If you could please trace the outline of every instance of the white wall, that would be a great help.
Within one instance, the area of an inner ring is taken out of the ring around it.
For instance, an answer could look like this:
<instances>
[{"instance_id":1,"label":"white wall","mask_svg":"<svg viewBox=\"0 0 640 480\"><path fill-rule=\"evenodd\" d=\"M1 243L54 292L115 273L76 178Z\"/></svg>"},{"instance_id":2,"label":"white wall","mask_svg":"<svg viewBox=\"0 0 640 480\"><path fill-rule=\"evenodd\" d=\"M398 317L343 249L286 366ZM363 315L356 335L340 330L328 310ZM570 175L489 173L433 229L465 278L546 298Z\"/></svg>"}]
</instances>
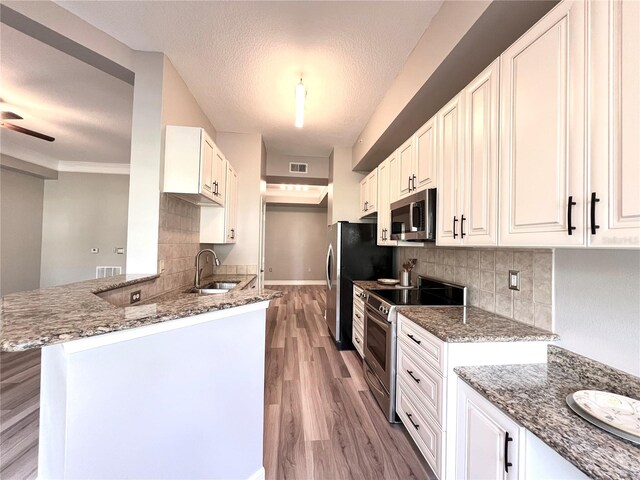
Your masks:
<instances>
[{"instance_id":1,"label":"white wall","mask_svg":"<svg viewBox=\"0 0 640 480\"><path fill-rule=\"evenodd\" d=\"M332 152L329 158L329 180L328 191L327 224L330 225L339 221L359 221L360 215L360 193L359 186L360 182L365 176L364 174L352 171L352 153L351 148L345 147L335 147Z\"/></svg>"},{"instance_id":2,"label":"white wall","mask_svg":"<svg viewBox=\"0 0 640 480\"><path fill-rule=\"evenodd\" d=\"M2 168L0 172L0 296L22 291L30 290L39 288L40 279L44 180L34 176L12 171Z\"/></svg>"},{"instance_id":3,"label":"white wall","mask_svg":"<svg viewBox=\"0 0 640 480\"><path fill-rule=\"evenodd\" d=\"M258 134L249 134L222 132L218 132L216 143L237 172L239 181L238 192L237 243L233 245L218 245L214 247L219 256L222 263L226 265L258 265L260 246L261 167L262 161L262 137Z\"/></svg>"},{"instance_id":4,"label":"white wall","mask_svg":"<svg viewBox=\"0 0 640 480\"><path fill-rule=\"evenodd\" d=\"M561 337L560 346L640 377L640 251L555 249L555 330Z\"/></svg>"},{"instance_id":5,"label":"white wall","mask_svg":"<svg viewBox=\"0 0 640 480\"><path fill-rule=\"evenodd\" d=\"M291 206L278 206L268 205L266 211L265 280L270 281L278 280L301 281L324 281L325 275L326 236L327 232L326 218L327 214L326 208Z\"/></svg>"},{"instance_id":6,"label":"white wall","mask_svg":"<svg viewBox=\"0 0 640 480\"><path fill-rule=\"evenodd\" d=\"M44 188L44 202L42 226L42 250L40 284L41 288L95 278L96 266L120 266L125 272L125 255L113 253L114 248L127 246L127 222L129 177L125 175L115 175L60 172L57 180L46 180ZM92 247L100 249L98 254L91 254Z\"/></svg>"}]
</instances>

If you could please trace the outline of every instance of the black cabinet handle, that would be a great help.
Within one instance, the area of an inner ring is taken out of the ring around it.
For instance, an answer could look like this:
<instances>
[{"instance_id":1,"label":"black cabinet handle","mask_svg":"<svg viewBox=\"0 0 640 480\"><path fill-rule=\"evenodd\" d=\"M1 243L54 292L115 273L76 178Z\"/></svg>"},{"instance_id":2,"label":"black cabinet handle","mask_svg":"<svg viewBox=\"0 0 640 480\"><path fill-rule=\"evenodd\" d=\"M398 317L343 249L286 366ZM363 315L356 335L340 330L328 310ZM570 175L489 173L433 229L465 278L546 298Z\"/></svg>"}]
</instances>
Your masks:
<instances>
[{"instance_id":1,"label":"black cabinet handle","mask_svg":"<svg viewBox=\"0 0 640 480\"><path fill-rule=\"evenodd\" d=\"M460 227L461 231L461 239L463 239L465 235L464 230L464 224L465 218L463 214L461 217L461 223Z\"/></svg>"},{"instance_id":2,"label":"black cabinet handle","mask_svg":"<svg viewBox=\"0 0 640 480\"><path fill-rule=\"evenodd\" d=\"M410 192L412 189L411 184L412 178L410 175L408 178L408 191Z\"/></svg>"},{"instance_id":3,"label":"black cabinet handle","mask_svg":"<svg viewBox=\"0 0 640 480\"><path fill-rule=\"evenodd\" d=\"M356 341L357 343L361 343L359 338L356 337Z\"/></svg>"},{"instance_id":4,"label":"black cabinet handle","mask_svg":"<svg viewBox=\"0 0 640 480\"><path fill-rule=\"evenodd\" d=\"M359 319L361 319L361 316L357 313L355 313L355 316Z\"/></svg>"},{"instance_id":5,"label":"black cabinet handle","mask_svg":"<svg viewBox=\"0 0 640 480\"><path fill-rule=\"evenodd\" d=\"M419 425L415 423L412 419L412 414L405 412L409 420L415 429L417 430L419 429Z\"/></svg>"},{"instance_id":6,"label":"black cabinet handle","mask_svg":"<svg viewBox=\"0 0 640 480\"><path fill-rule=\"evenodd\" d=\"M410 334L408 334L406 335L416 343L419 344L421 344L421 340L417 340L414 336L415 335Z\"/></svg>"},{"instance_id":7,"label":"black cabinet handle","mask_svg":"<svg viewBox=\"0 0 640 480\"><path fill-rule=\"evenodd\" d=\"M416 383L420 383L420 379L416 378L413 374L413 371L411 370L406 370L409 375Z\"/></svg>"},{"instance_id":8,"label":"black cabinet handle","mask_svg":"<svg viewBox=\"0 0 640 480\"><path fill-rule=\"evenodd\" d=\"M508 443L514 440L511 438L508 432L505 432L504 451L504 458L505 472L508 473L508 468L514 465L512 463L508 461L508 452L509 454Z\"/></svg>"},{"instance_id":9,"label":"black cabinet handle","mask_svg":"<svg viewBox=\"0 0 640 480\"><path fill-rule=\"evenodd\" d=\"M235 229L231 229L231 239L235 239Z\"/></svg>"},{"instance_id":10,"label":"black cabinet handle","mask_svg":"<svg viewBox=\"0 0 640 480\"><path fill-rule=\"evenodd\" d=\"M577 205L577 203L573 201L573 196L569 196L568 201L567 213L568 231L568 235L572 235L573 230L576 230L576 227L572 226L572 207L576 205Z\"/></svg>"},{"instance_id":11,"label":"black cabinet handle","mask_svg":"<svg viewBox=\"0 0 640 480\"><path fill-rule=\"evenodd\" d=\"M416 188L415 184L416 178L417 178L415 174L413 175L412 176L412 185L414 191Z\"/></svg>"},{"instance_id":12,"label":"black cabinet handle","mask_svg":"<svg viewBox=\"0 0 640 480\"><path fill-rule=\"evenodd\" d=\"M454 215L453 222L453 237L454 239L457 238L456 229L456 224L458 221L457 217L455 216Z\"/></svg>"},{"instance_id":13,"label":"black cabinet handle","mask_svg":"<svg viewBox=\"0 0 640 480\"><path fill-rule=\"evenodd\" d=\"M600 226L596 224L596 204L601 200L596 196L596 192L592 192L591 197L591 234L594 235L596 234L596 230L600 228Z\"/></svg>"}]
</instances>

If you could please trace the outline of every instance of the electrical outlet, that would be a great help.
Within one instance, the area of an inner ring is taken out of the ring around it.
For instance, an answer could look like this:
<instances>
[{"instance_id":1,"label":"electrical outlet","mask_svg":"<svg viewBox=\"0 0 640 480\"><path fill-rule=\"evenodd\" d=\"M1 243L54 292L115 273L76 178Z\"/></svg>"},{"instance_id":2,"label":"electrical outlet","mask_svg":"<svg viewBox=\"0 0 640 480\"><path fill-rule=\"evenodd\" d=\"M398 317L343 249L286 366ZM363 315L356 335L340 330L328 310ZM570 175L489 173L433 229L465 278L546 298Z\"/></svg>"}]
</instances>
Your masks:
<instances>
[{"instance_id":1,"label":"electrical outlet","mask_svg":"<svg viewBox=\"0 0 640 480\"><path fill-rule=\"evenodd\" d=\"M520 272L515 270L509 270L509 289L519 291L520 289Z\"/></svg>"},{"instance_id":2,"label":"electrical outlet","mask_svg":"<svg viewBox=\"0 0 640 480\"><path fill-rule=\"evenodd\" d=\"M272 272L273 271L271 267L269 268L269 272Z\"/></svg>"},{"instance_id":3,"label":"electrical outlet","mask_svg":"<svg viewBox=\"0 0 640 480\"><path fill-rule=\"evenodd\" d=\"M163 273L165 270L165 263L164 259L160 259L162 260L159 260L159 273Z\"/></svg>"},{"instance_id":4,"label":"electrical outlet","mask_svg":"<svg viewBox=\"0 0 640 480\"><path fill-rule=\"evenodd\" d=\"M141 290L136 290L138 291L131 292L130 297L130 304L136 303L140 301L141 299Z\"/></svg>"},{"instance_id":5,"label":"electrical outlet","mask_svg":"<svg viewBox=\"0 0 640 480\"><path fill-rule=\"evenodd\" d=\"M92 247L91 250L90 250L92 254L98 254L99 252L99 248L95 247Z\"/></svg>"},{"instance_id":6,"label":"electrical outlet","mask_svg":"<svg viewBox=\"0 0 640 480\"><path fill-rule=\"evenodd\" d=\"M114 253L120 255L124 254L124 248L122 247L115 247L114 249Z\"/></svg>"}]
</instances>

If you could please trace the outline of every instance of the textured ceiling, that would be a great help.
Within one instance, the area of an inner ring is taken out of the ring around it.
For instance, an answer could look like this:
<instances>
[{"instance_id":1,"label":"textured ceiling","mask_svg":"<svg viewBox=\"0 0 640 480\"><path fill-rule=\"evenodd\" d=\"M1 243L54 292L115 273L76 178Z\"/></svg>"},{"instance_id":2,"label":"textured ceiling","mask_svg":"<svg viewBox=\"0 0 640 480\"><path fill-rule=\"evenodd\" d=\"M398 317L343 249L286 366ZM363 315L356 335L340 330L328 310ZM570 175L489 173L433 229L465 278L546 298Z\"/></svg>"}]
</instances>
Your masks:
<instances>
[{"instance_id":1,"label":"textured ceiling","mask_svg":"<svg viewBox=\"0 0 640 480\"><path fill-rule=\"evenodd\" d=\"M10 122L55 137L55 142L51 143L22 134L0 128L0 148L3 153L31 162L55 168L58 161L69 162L130 163L131 116L133 96L132 86L3 24L0 24L0 96L7 105L2 105L2 110L13 110L25 119Z\"/></svg>"},{"instance_id":2,"label":"textured ceiling","mask_svg":"<svg viewBox=\"0 0 640 480\"><path fill-rule=\"evenodd\" d=\"M269 151L294 155L327 156L333 146L351 146L439 8L442 1L336 2L283 2L145 1L125 2L72 0L56 2L65 8L134 49L149 51L161 51L167 54L216 128L222 131L262 133ZM294 91L301 74L307 87L305 126L301 130L294 127Z\"/></svg>"}]
</instances>

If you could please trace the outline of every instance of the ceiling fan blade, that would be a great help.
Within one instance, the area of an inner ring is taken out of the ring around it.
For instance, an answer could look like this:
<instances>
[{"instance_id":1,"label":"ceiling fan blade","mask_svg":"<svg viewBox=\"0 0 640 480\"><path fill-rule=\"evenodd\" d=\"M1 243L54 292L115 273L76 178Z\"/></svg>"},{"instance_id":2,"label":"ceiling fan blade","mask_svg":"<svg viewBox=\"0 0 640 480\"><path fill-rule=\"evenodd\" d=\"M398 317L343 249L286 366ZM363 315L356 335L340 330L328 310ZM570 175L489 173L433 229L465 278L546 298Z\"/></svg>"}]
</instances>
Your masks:
<instances>
[{"instance_id":1,"label":"ceiling fan blade","mask_svg":"<svg viewBox=\"0 0 640 480\"><path fill-rule=\"evenodd\" d=\"M35 137L49 142L53 142L56 138L41 133L8 123L2 123L0 126L4 128Z\"/></svg>"},{"instance_id":2,"label":"ceiling fan blade","mask_svg":"<svg viewBox=\"0 0 640 480\"><path fill-rule=\"evenodd\" d=\"M1 113L0 111L1 117L1 119L6 120L21 120L24 118L19 115L13 112L7 111L2 111Z\"/></svg>"}]
</instances>

